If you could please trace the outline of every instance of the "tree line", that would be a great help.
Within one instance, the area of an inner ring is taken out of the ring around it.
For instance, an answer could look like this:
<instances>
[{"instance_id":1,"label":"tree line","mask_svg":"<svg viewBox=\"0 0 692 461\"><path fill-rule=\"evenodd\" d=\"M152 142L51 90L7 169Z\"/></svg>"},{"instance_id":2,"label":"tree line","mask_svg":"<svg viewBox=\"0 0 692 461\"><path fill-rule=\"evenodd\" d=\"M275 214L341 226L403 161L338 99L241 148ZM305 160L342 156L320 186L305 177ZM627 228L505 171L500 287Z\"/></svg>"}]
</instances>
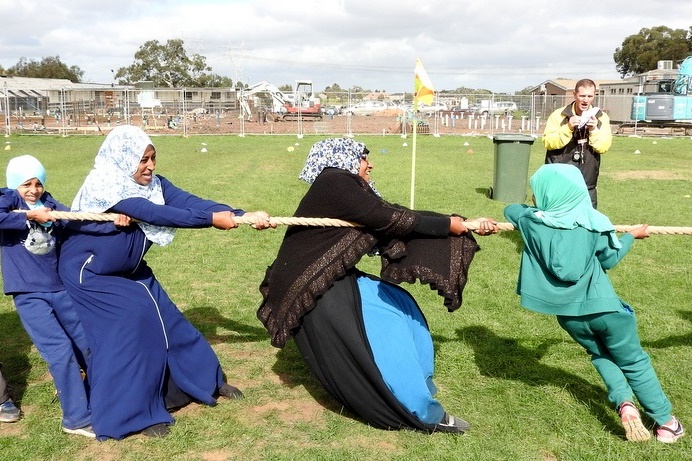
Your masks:
<instances>
[{"instance_id":1,"label":"tree line","mask_svg":"<svg viewBox=\"0 0 692 461\"><path fill-rule=\"evenodd\" d=\"M206 62L206 57L196 53L190 55L185 51L183 39L170 39L164 43L154 40L146 41L134 55L132 64L112 71L118 83L124 85L144 81L152 81L155 87L179 88L184 87L233 87L233 81L228 77L216 74ZM673 29L662 25L650 28L643 28L637 33L624 38L621 46L616 48L613 57L617 72L623 77L639 74L656 68L657 61L664 60L681 61L692 54L692 26L687 29ZM81 82L85 72L75 65L67 66L57 55L43 58L38 61L23 57L13 66L7 69L0 68L0 74L12 76L43 78L66 79L76 83ZM462 87L452 90L442 90L457 93L492 93L486 89L474 89ZM325 88L325 92L346 91L335 83ZM354 92L368 92L368 90L357 86L349 89ZM292 85L281 85L281 89L290 89ZM516 92L520 94L531 90L526 88ZM247 86L236 81L239 86Z\"/></svg>"}]
</instances>

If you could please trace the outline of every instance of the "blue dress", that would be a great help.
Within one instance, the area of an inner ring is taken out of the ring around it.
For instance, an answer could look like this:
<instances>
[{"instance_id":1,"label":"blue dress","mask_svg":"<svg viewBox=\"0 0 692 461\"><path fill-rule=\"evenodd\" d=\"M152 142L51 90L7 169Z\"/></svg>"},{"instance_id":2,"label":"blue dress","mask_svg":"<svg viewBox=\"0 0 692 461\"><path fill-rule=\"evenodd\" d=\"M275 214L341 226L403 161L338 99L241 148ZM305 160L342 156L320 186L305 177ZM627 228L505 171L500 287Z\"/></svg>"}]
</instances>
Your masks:
<instances>
[{"instance_id":1,"label":"blue dress","mask_svg":"<svg viewBox=\"0 0 692 461\"><path fill-rule=\"evenodd\" d=\"M68 291L74 300L91 347L90 364L92 426L99 440L110 438L119 439L159 423L172 424L173 420L164 403L164 386L167 372L179 388L193 399L208 405L216 404L215 394L225 380L218 359L207 341L184 316L166 293L143 258L151 243L137 224L108 234L91 234L84 231L71 233L63 243L59 264L60 274ZM109 211L121 213L152 224L173 227L198 228L211 227L213 211L230 211L240 216L244 211L197 197L176 187L160 176L166 205L156 205L143 198L128 198L119 202Z\"/></svg>"}]
</instances>

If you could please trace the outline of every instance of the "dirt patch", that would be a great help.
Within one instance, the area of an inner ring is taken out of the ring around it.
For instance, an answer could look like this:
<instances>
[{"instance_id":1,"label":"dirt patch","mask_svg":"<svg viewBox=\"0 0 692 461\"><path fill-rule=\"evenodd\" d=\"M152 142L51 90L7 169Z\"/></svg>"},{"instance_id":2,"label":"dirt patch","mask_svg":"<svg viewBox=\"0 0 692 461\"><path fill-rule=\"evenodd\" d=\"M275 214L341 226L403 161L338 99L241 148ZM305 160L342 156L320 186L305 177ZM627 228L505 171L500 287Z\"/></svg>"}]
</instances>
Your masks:
<instances>
[{"instance_id":1,"label":"dirt patch","mask_svg":"<svg viewBox=\"0 0 692 461\"><path fill-rule=\"evenodd\" d=\"M251 410L257 416L256 421L261 421L269 415L274 414L279 419L288 423L315 423L325 411L325 408L314 400L302 400L298 398L288 401L274 401L255 407Z\"/></svg>"},{"instance_id":2,"label":"dirt patch","mask_svg":"<svg viewBox=\"0 0 692 461\"><path fill-rule=\"evenodd\" d=\"M543 461L558 461L559 458L555 455L552 453L547 452L542 450L542 453L541 453Z\"/></svg>"},{"instance_id":3,"label":"dirt patch","mask_svg":"<svg viewBox=\"0 0 692 461\"><path fill-rule=\"evenodd\" d=\"M215 450L217 451L212 451L201 453L201 459L205 461L225 461L231 459L232 453L230 450Z\"/></svg>"},{"instance_id":4,"label":"dirt patch","mask_svg":"<svg viewBox=\"0 0 692 461\"><path fill-rule=\"evenodd\" d=\"M6 437L17 437L24 436L24 425L20 423L0 423L2 428L2 432L0 432L0 439Z\"/></svg>"},{"instance_id":5,"label":"dirt patch","mask_svg":"<svg viewBox=\"0 0 692 461\"><path fill-rule=\"evenodd\" d=\"M622 171L603 174L615 180L621 181L632 180L681 180L690 179L690 175L686 173L678 171L656 170L637 170L633 171Z\"/></svg>"},{"instance_id":6,"label":"dirt patch","mask_svg":"<svg viewBox=\"0 0 692 461\"><path fill-rule=\"evenodd\" d=\"M95 442L91 443L80 451L80 453L75 455L74 459L77 461L85 461L97 459L100 461L115 461L123 459L124 455L121 445L116 441L111 440L103 442Z\"/></svg>"},{"instance_id":7,"label":"dirt patch","mask_svg":"<svg viewBox=\"0 0 692 461\"><path fill-rule=\"evenodd\" d=\"M170 412L174 418L181 416L193 416L198 415L202 413L206 407L206 405L195 403L193 402L179 409L175 409ZM222 398L218 398L219 402L222 403L227 399Z\"/></svg>"},{"instance_id":8,"label":"dirt patch","mask_svg":"<svg viewBox=\"0 0 692 461\"><path fill-rule=\"evenodd\" d=\"M170 135L217 134L221 135L290 134L319 135L400 134L401 130L401 110L384 110L369 116L343 116L325 117L321 119L306 119L302 121L261 122L255 121L242 121L234 114L229 112L217 119L214 115L203 115L187 118L187 126L183 128L182 122L169 129L165 116L150 118L144 122L140 115L132 115L131 125L141 126L150 134ZM491 133L491 121L481 124L480 119L469 120L457 118L449 113L442 113L439 118L423 116L418 132L422 134L486 135ZM72 123L64 127L53 119L46 121L47 125L39 129L29 123L15 131L24 133L77 134L105 135L116 126L124 124L125 120L112 120L100 119L92 123L83 120L79 123ZM510 124L503 119L496 121L495 132L518 132L522 124L521 120L513 120ZM410 136L410 125L406 131Z\"/></svg>"}]
</instances>

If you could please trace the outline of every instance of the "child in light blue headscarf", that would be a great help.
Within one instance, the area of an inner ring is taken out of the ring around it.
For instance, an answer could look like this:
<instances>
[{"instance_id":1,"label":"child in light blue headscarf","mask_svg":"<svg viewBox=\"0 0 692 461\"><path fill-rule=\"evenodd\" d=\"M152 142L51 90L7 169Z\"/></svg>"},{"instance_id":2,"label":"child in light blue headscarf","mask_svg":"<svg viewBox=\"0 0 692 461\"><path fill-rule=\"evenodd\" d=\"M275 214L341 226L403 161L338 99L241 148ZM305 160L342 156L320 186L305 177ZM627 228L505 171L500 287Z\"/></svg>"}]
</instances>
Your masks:
<instances>
[{"instance_id":1,"label":"child in light blue headscarf","mask_svg":"<svg viewBox=\"0 0 692 461\"><path fill-rule=\"evenodd\" d=\"M648 237L647 225L642 225L618 238L609 219L593 208L585 182L579 170L571 164L543 164L531 178L530 182L534 195L535 207L518 204L508 205L504 211L505 217L518 229L524 242L517 290L523 307L541 313L556 315L559 325L590 354L592 363L606 384L609 400L617 407L628 441L646 441L651 437L633 402L633 393L646 413L657 424L654 430L657 441L672 443L684 434L684 428L671 413L671 404L662 389L647 353L642 349L638 335L635 314L616 294L606 271L614 267L628 252L634 240Z\"/></svg>"},{"instance_id":2,"label":"child in light blue headscarf","mask_svg":"<svg viewBox=\"0 0 692 461\"><path fill-rule=\"evenodd\" d=\"M12 297L22 324L41 356L48 364L62 409L62 430L67 433L96 438L91 428L91 417L88 382L82 379L82 370L86 370L86 363L89 352L86 336L71 299L67 293L58 274L58 260L56 248L62 226L49 214L49 210L70 210L45 191L46 171L38 159L28 154L10 159L6 169L7 188L0 192L0 252L4 293Z\"/></svg>"}]
</instances>

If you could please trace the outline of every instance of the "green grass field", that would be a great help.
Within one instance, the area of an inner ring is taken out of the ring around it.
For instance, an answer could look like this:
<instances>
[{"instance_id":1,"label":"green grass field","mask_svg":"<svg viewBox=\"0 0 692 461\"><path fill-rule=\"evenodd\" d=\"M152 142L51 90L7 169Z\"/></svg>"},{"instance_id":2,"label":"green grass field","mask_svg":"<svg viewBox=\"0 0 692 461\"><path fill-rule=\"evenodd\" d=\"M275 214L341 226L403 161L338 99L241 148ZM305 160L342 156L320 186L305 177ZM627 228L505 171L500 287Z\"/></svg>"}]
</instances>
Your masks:
<instances>
[{"instance_id":1,"label":"green grass field","mask_svg":"<svg viewBox=\"0 0 692 461\"><path fill-rule=\"evenodd\" d=\"M254 315L261 299L257 289L280 244L284 229L257 232L244 225L227 233L213 229L179 230L172 246L151 249L147 259L169 294L214 347L231 382L246 392L243 401L220 401L216 407L191 405L175 413L176 422L169 437L157 440L136 436L120 441L95 442L60 432L60 409L47 368L25 333L9 297L0 298L0 358L4 363L3 374L13 385L25 418L14 424L0 424L0 460L458 460L692 460L692 435L671 446L652 441L638 444L626 442L616 414L607 401L605 388L584 352L559 327L554 318L522 310L515 291L521 241L514 231L478 239L482 248L472 266L463 306L451 315L432 291L419 285L406 285L426 313L436 345L438 398L449 411L473 423L472 432L463 436L372 429L339 407L312 378L292 342L283 351L270 347L268 335ZM309 148L319 137L201 137L153 137L158 153L158 172L191 192L248 210L264 209L276 216L290 216L308 186L296 179ZM642 342L674 407L675 414L692 430L691 368L692 350L692 236L655 235L638 243L611 275L617 292L636 309ZM599 191L599 208L617 224L645 223L662 226L692 226L692 139L656 139L619 137L603 160ZM506 204L486 197L493 180L493 141L484 137L418 137L415 208L504 220L502 212ZM27 153L37 156L48 169L47 190L68 206L91 166L102 137L11 136L0 165L3 171L10 157ZM409 206L412 138L371 136L358 138L370 147L376 186L387 200ZM542 164L544 151L539 138L531 149L530 173ZM366 271L377 272L379 261L363 260L359 265Z\"/></svg>"}]
</instances>

